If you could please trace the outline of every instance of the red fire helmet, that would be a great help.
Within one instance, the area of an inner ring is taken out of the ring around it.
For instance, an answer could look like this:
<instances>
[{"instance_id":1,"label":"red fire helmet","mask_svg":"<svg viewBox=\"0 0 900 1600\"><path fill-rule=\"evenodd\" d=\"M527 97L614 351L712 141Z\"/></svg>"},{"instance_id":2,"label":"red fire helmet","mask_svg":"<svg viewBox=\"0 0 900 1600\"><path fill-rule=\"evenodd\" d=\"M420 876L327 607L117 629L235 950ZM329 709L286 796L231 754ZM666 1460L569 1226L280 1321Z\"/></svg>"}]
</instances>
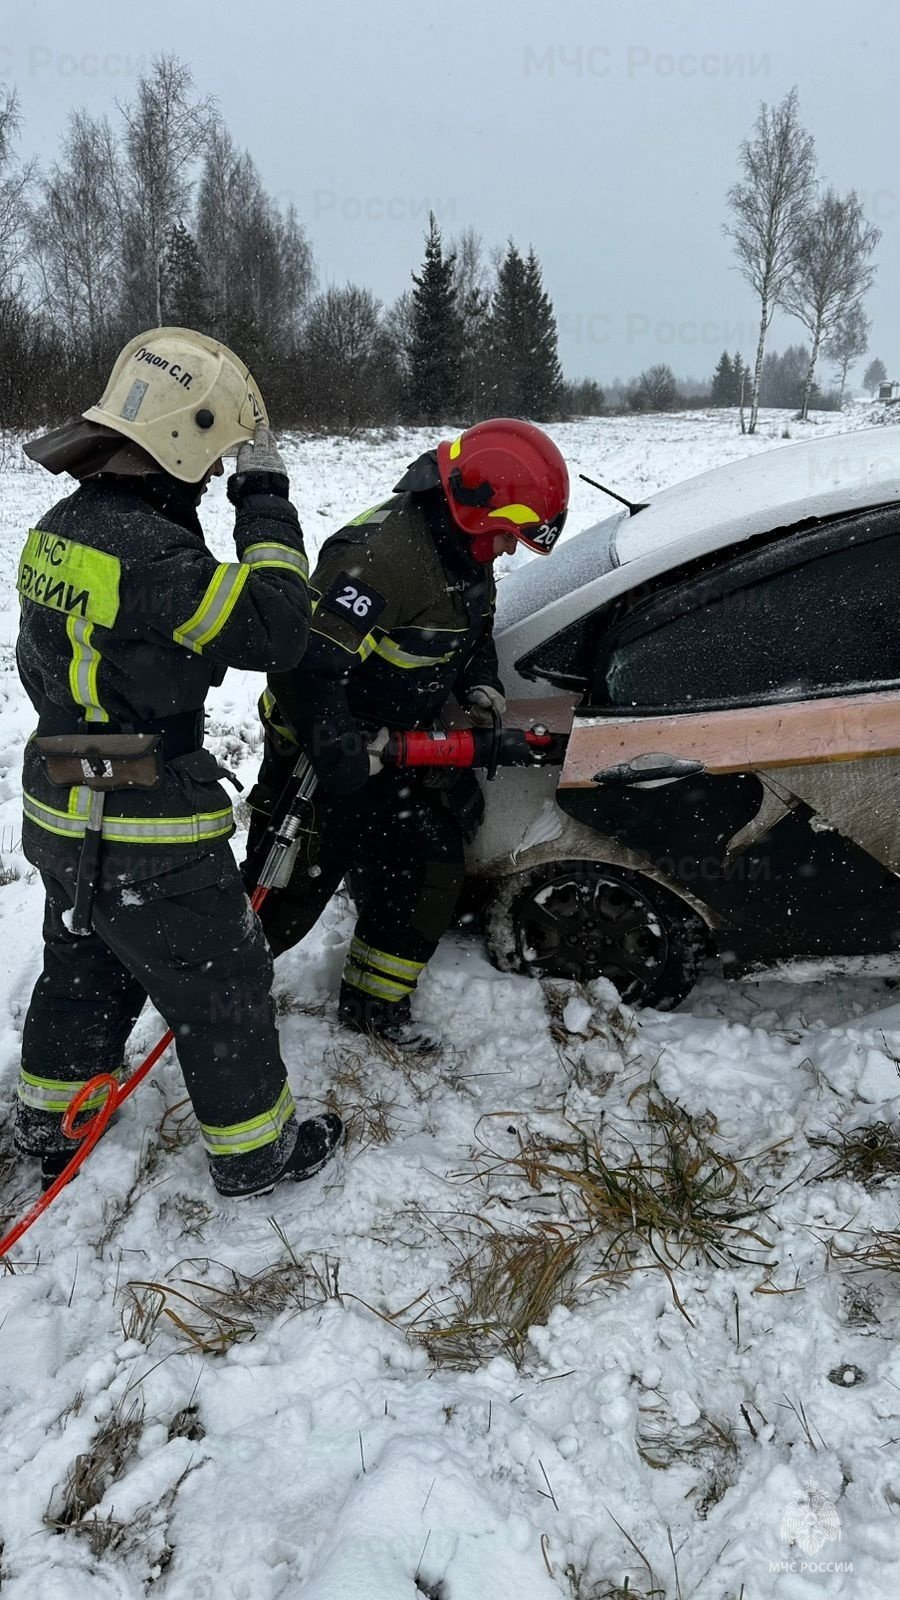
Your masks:
<instances>
[{"instance_id":1,"label":"red fire helmet","mask_svg":"<svg viewBox=\"0 0 900 1600\"><path fill-rule=\"evenodd\" d=\"M549 554L563 529L568 507L569 481L565 460L555 443L539 427L519 419L499 418L483 421L459 435L453 442L443 441L437 447L438 470L449 508L456 525L472 538L509 533L538 553Z\"/></svg>"}]
</instances>

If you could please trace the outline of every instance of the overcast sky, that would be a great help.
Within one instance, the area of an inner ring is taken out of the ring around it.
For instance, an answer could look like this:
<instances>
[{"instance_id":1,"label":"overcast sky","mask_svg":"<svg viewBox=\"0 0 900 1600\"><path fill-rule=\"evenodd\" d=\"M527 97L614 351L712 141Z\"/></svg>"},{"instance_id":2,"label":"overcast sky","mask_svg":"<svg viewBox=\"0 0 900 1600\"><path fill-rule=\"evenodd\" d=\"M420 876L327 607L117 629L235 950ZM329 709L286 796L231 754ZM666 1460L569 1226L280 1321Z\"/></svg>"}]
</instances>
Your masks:
<instances>
[{"instance_id":1,"label":"overcast sky","mask_svg":"<svg viewBox=\"0 0 900 1600\"><path fill-rule=\"evenodd\" d=\"M888 0L758 0L741 7L716 0L603 0L369 0L217 0L211 4L124 0L4 0L0 79L17 84L25 118L22 146L49 163L71 107L111 112L155 53L172 51L191 64L200 90L214 95L236 140L250 149L271 192L294 202L314 244L320 284L359 280L388 302L408 285L430 205L449 234L472 223L490 244L535 244L557 312L563 363L568 376L627 377L654 361L667 360L680 375L708 376L724 345L752 356L756 332L754 300L734 270L721 227L740 140L750 131L760 100L776 101L796 82L804 121L816 139L821 173L841 189L856 187L882 232L877 283L867 306L874 323L871 348L900 379L900 177L899 8ZM772 329L776 347L803 337L800 326L785 319Z\"/></svg>"}]
</instances>

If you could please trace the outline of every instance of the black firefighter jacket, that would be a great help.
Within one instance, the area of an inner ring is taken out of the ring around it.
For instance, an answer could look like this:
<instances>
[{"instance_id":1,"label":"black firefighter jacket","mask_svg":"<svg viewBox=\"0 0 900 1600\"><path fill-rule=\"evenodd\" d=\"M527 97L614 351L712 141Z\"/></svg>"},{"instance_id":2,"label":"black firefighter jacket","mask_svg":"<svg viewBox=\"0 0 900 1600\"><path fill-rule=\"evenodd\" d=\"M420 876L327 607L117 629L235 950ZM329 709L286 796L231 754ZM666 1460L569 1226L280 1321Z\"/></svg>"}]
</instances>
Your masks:
<instances>
[{"instance_id":1,"label":"black firefighter jacket","mask_svg":"<svg viewBox=\"0 0 900 1600\"><path fill-rule=\"evenodd\" d=\"M293 667L305 648L309 622L307 566L299 520L278 479L251 480L248 487L274 490L240 497L234 526L238 560L220 563L206 545L189 489L162 474L141 478L100 475L54 506L28 535L17 575L21 612L17 657L21 679L39 717L40 733L164 730L166 758L162 785L156 789L119 791L107 795L103 829L105 871L115 882L137 881L202 857L233 832L232 808L213 755L202 748L202 710L210 685L221 682L228 666L261 671ZM77 856L91 797L87 789L51 786L32 743L25 750L23 846L30 862L53 869Z\"/></svg>"},{"instance_id":2,"label":"black firefighter jacket","mask_svg":"<svg viewBox=\"0 0 900 1600\"><path fill-rule=\"evenodd\" d=\"M433 725L452 693L461 699L476 684L501 688L492 631L496 592L491 566L473 560L465 537L450 523L442 493L436 489L421 494L399 493L356 518L325 542L310 582L314 612L307 652L292 672L270 675L263 716L275 733L296 739L308 754L324 791L339 795L353 792L366 782L369 770L365 744L369 732L381 726L406 730Z\"/></svg>"}]
</instances>

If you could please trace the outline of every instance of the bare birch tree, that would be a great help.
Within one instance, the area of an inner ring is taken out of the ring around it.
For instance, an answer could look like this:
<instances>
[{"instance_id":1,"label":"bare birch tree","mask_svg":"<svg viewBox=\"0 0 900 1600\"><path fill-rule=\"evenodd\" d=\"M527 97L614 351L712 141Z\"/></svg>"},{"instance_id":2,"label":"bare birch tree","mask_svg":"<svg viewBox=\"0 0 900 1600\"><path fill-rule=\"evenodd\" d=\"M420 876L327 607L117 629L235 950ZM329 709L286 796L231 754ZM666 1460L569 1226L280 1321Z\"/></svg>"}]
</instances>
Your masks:
<instances>
[{"instance_id":1,"label":"bare birch tree","mask_svg":"<svg viewBox=\"0 0 900 1600\"><path fill-rule=\"evenodd\" d=\"M196 237L204 274L213 332L227 342L261 344L272 350L288 348L299 334L303 312L312 291L315 277L311 245L292 207L283 212L265 190L251 156L237 149L226 129L218 126L209 141L198 191Z\"/></svg>"},{"instance_id":2,"label":"bare birch tree","mask_svg":"<svg viewBox=\"0 0 900 1600\"><path fill-rule=\"evenodd\" d=\"M214 104L210 98L195 98L191 70L171 54L155 58L149 75L139 79L135 101L120 107L125 125L124 144L127 207L126 224L126 263L132 312L136 320L161 324L162 315L164 260L172 230L188 207L196 168L215 120Z\"/></svg>"},{"instance_id":3,"label":"bare birch tree","mask_svg":"<svg viewBox=\"0 0 900 1600\"><path fill-rule=\"evenodd\" d=\"M35 170L34 162L20 164L16 158L16 146L21 120L19 105L15 90L0 84L0 296L5 296L14 288L27 251L27 233L29 193Z\"/></svg>"},{"instance_id":4,"label":"bare birch tree","mask_svg":"<svg viewBox=\"0 0 900 1600\"><path fill-rule=\"evenodd\" d=\"M883 361L879 358L874 358L867 367L863 377L863 385L872 399L877 394L881 384L887 380L887 370Z\"/></svg>"},{"instance_id":5,"label":"bare birch tree","mask_svg":"<svg viewBox=\"0 0 900 1600\"><path fill-rule=\"evenodd\" d=\"M804 219L796 259L782 299L787 310L799 319L810 334L811 347L800 417L806 420L820 349L869 289L876 270L869 260L881 236L880 231L866 221L858 195L853 191L842 197L830 186Z\"/></svg>"},{"instance_id":6,"label":"bare birch tree","mask_svg":"<svg viewBox=\"0 0 900 1600\"><path fill-rule=\"evenodd\" d=\"M319 426L332 420L349 433L382 417L390 393L393 362L393 345L382 323L380 302L368 290L349 283L341 288L332 286L316 297L309 309L300 349L310 420Z\"/></svg>"},{"instance_id":7,"label":"bare birch tree","mask_svg":"<svg viewBox=\"0 0 900 1600\"><path fill-rule=\"evenodd\" d=\"M842 404L850 367L866 353L872 324L866 316L861 303L857 301L840 321L823 347L826 357L834 363L839 383L839 404Z\"/></svg>"},{"instance_id":8,"label":"bare birch tree","mask_svg":"<svg viewBox=\"0 0 900 1600\"><path fill-rule=\"evenodd\" d=\"M756 431L759 406L759 391L768 330L796 264L806 214L813 200L815 180L815 142L799 123L797 90L793 88L776 107L761 103L753 137L742 144L740 151L741 180L729 190L728 201L732 216L724 231L732 239L741 274L754 290L760 305L759 335L751 388L750 434Z\"/></svg>"},{"instance_id":9,"label":"bare birch tree","mask_svg":"<svg viewBox=\"0 0 900 1600\"><path fill-rule=\"evenodd\" d=\"M82 110L71 114L60 157L40 184L40 200L33 213L31 231L33 259L44 308L71 348L80 346L88 369L105 361L117 333L120 316L122 283L123 207L121 168L114 134L106 119L93 119Z\"/></svg>"}]
</instances>

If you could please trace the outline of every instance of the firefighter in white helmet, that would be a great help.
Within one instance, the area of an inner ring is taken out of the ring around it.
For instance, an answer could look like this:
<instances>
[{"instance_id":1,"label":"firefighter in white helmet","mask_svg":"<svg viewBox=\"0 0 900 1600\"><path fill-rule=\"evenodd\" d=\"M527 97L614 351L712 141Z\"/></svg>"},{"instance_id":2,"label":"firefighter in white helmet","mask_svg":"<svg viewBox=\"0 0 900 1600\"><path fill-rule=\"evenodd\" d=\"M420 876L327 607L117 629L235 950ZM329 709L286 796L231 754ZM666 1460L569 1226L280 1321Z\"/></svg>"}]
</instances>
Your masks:
<instances>
[{"instance_id":1,"label":"firefighter in white helmet","mask_svg":"<svg viewBox=\"0 0 900 1600\"><path fill-rule=\"evenodd\" d=\"M23 845L46 885L45 957L24 1027L16 1138L20 1151L41 1159L47 1182L71 1156L73 1145L62 1133L62 1116L85 1081L99 1071L119 1073L128 1036L148 996L170 1026L216 1187L226 1196L265 1192L281 1178L307 1178L323 1166L343 1136L339 1118L323 1114L299 1123L281 1059L270 992L271 958L231 855L232 811L216 758L202 746L206 694L230 666L263 672L293 668L305 649L309 623L307 564L300 526L261 394L245 364L220 342L190 330L159 327L130 341L116 361L104 397L78 420L25 446L33 460L78 479L78 488L40 517L24 544L17 582L22 606L17 665L39 722L25 753ZM222 457L238 452L227 494L235 507L236 560L219 562L205 544L196 509L211 477L223 473Z\"/></svg>"}]
</instances>

